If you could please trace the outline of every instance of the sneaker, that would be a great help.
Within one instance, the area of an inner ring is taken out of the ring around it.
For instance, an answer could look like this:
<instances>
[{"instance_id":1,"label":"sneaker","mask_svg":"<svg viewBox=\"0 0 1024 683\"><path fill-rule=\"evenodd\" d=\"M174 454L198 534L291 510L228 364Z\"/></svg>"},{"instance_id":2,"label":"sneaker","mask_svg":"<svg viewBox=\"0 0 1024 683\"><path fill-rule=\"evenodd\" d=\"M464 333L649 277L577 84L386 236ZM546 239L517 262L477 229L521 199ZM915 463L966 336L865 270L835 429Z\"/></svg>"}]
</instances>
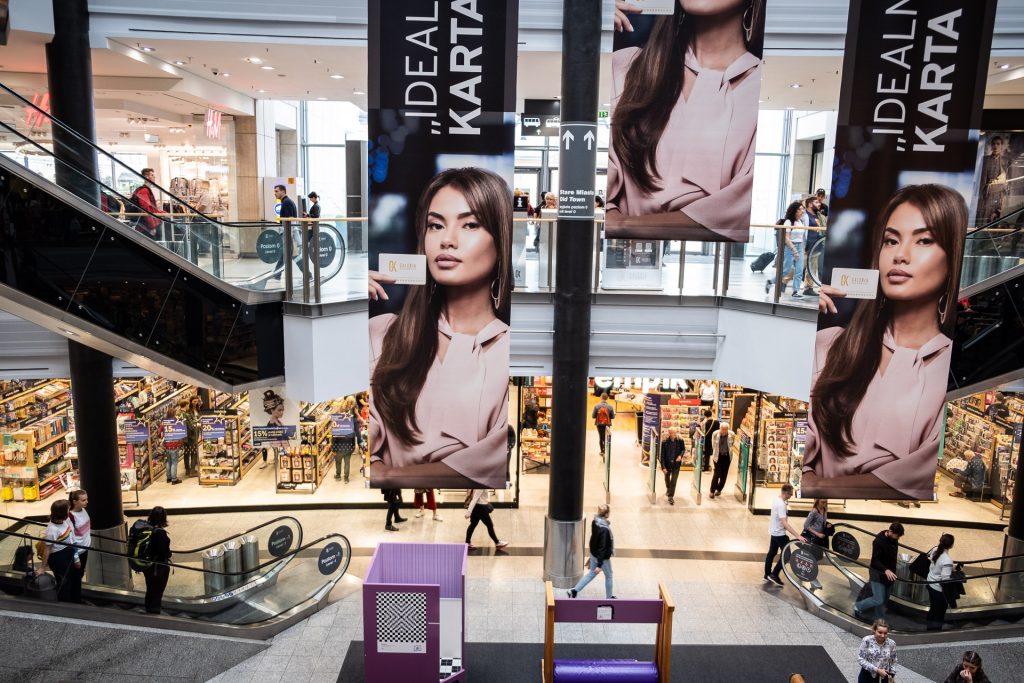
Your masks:
<instances>
[{"instance_id":1,"label":"sneaker","mask_svg":"<svg viewBox=\"0 0 1024 683\"><path fill-rule=\"evenodd\" d=\"M498 541L494 546L498 549L502 549L508 546L509 544L508 542L504 541Z\"/></svg>"},{"instance_id":2,"label":"sneaker","mask_svg":"<svg viewBox=\"0 0 1024 683\"><path fill-rule=\"evenodd\" d=\"M399 531L398 527L397 527L392 524L388 525L384 528L388 531L392 531L394 532Z\"/></svg>"},{"instance_id":3,"label":"sneaker","mask_svg":"<svg viewBox=\"0 0 1024 683\"><path fill-rule=\"evenodd\" d=\"M571 598L575 599L577 597L578 593L575 589L569 589L568 592L568 597Z\"/></svg>"},{"instance_id":4,"label":"sneaker","mask_svg":"<svg viewBox=\"0 0 1024 683\"><path fill-rule=\"evenodd\" d=\"M423 517L423 513L424 514L422 509L420 509L415 513L415 517L418 518L419 518Z\"/></svg>"},{"instance_id":5,"label":"sneaker","mask_svg":"<svg viewBox=\"0 0 1024 683\"><path fill-rule=\"evenodd\" d=\"M782 582L781 578L773 574L764 577L769 581L775 585L780 587L784 587L784 583Z\"/></svg>"},{"instance_id":6,"label":"sneaker","mask_svg":"<svg viewBox=\"0 0 1024 683\"><path fill-rule=\"evenodd\" d=\"M444 521L442 517L438 514L436 512L433 516L433 521L438 522L442 522Z\"/></svg>"},{"instance_id":7,"label":"sneaker","mask_svg":"<svg viewBox=\"0 0 1024 683\"><path fill-rule=\"evenodd\" d=\"M804 298L804 296L801 292L797 291L794 291L791 296L794 298L799 299Z\"/></svg>"},{"instance_id":8,"label":"sneaker","mask_svg":"<svg viewBox=\"0 0 1024 683\"><path fill-rule=\"evenodd\" d=\"M670 498L672 497L668 498L668 502L670 505L674 505L674 498Z\"/></svg>"},{"instance_id":9,"label":"sneaker","mask_svg":"<svg viewBox=\"0 0 1024 683\"><path fill-rule=\"evenodd\" d=\"M343 478L339 476L335 476L334 479L336 480L340 480Z\"/></svg>"}]
</instances>

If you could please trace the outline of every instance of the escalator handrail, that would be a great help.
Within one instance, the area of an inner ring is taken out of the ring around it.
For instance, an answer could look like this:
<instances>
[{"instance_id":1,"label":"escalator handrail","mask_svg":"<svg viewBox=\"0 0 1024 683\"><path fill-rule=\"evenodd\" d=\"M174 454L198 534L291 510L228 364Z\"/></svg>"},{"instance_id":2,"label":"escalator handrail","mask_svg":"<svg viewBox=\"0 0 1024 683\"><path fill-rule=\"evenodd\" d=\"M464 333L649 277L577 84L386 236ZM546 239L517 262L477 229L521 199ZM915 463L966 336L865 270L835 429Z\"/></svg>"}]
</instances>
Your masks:
<instances>
[{"instance_id":1,"label":"escalator handrail","mask_svg":"<svg viewBox=\"0 0 1024 683\"><path fill-rule=\"evenodd\" d=\"M980 564L988 562L993 562L998 560L1024 558L1024 553L1018 553L990 558L958 561L955 564L966 565ZM862 533L873 536L878 534L871 534L871 532L851 524L843 522L838 522L833 525L837 528L841 526L854 529ZM898 545L919 554L929 552L916 549L910 546L899 543Z\"/></svg>"},{"instance_id":2,"label":"escalator handrail","mask_svg":"<svg viewBox=\"0 0 1024 683\"><path fill-rule=\"evenodd\" d=\"M837 522L833 524L835 528L844 527L853 529L867 535L873 539L879 532L872 532L852 524L845 522ZM915 548L898 542L898 546L914 552L915 553L920 554L926 551Z\"/></svg>"},{"instance_id":3,"label":"escalator handrail","mask_svg":"<svg viewBox=\"0 0 1024 683\"><path fill-rule=\"evenodd\" d=\"M155 182L149 182L139 173L60 120L51 113L44 110L0 81L0 89L20 101L26 108L33 109L52 125L56 125L64 132L72 136L98 153L127 170L139 179L139 185L148 183L182 207L187 208L190 213L218 226L238 227L242 225L227 224L212 218L193 208L186 202ZM23 141L33 145L52 157L56 158L55 154L30 138L0 121L0 125L12 132ZM104 187L125 199L132 201L123 195L116 189L110 188L94 177L88 179ZM153 214L138 206L143 211L160 220L167 220L161 215ZM264 225L276 225L276 222L265 222ZM74 168L71 164L64 164L69 167Z\"/></svg>"},{"instance_id":4,"label":"escalator handrail","mask_svg":"<svg viewBox=\"0 0 1024 683\"><path fill-rule=\"evenodd\" d=\"M294 522L298 530L298 544L301 545L302 539L302 525L294 516L284 515L263 523L239 533L194 549L176 549L172 548L172 552L179 554L196 554L243 536L250 534L264 527L287 520ZM29 524L46 527L48 523L26 518L20 518L3 514L0 514L0 518L24 524ZM91 536L124 545L128 541L103 535L92 531Z\"/></svg>"},{"instance_id":5,"label":"escalator handrail","mask_svg":"<svg viewBox=\"0 0 1024 683\"><path fill-rule=\"evenodd\" d=\"M351 555L351 544L345 536L339 533L332 533L323 536L303 546L298 547L257 566L236 572L224 572L202 568L191 567L174 563L154 560L143 560L152 565L166 566L172 569L177 569L205 574L233 577L249 575L260 570L276 565L289 558L289 560L321 542L330 538L341 538L347 547L346 557ZM57 544L67 547L120 558L127 560L136 559L125 553L79 545L72 543L61 542ZM5 535L24 539L34 543L43 539L38 537L2 529L0 533L0 539ZM33 553L33 565L36 559Z\"/></svg>"},{"instance_id":6,"label":"escalator handrail","mask_svg":"<svg viewBox=\"0 0 1024 683\"><path fill-rule=\"evenodd\" d=\"M894 583L901 583L909 585L926 585L936 583L940 584L951 583L963 583L977 579L984 579L1007 575L1024 575L1024 569L1019 570L1013 570L993 572L985 574L979 574L962 578L954 578L931 581L927 579L906 579L898 576ZM814 546L830 556L841 558L846 563L851 563L871 572L870 565L859 560L855 560L823 546ZM785 549L791 553L793 546L801 547L813 545L802 539L794 539L789 542Z\"/></svg>"}]
</instances>

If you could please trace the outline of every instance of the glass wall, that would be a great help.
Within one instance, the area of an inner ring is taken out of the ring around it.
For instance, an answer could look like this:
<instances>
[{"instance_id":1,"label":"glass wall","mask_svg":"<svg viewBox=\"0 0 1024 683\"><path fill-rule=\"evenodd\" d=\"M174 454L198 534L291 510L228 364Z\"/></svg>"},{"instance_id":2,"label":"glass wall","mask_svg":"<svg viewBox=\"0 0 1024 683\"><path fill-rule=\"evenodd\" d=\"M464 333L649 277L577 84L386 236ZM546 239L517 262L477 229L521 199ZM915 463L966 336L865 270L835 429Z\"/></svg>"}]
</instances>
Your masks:
<instances>
[{"instance_id":1,"label":"glass wall","mask_svg":"<svg viewBox=\"0 0 1024 683\"><path fill-rule=\"evenodd\" d=\"M326 101L307 101L300 103L301 166L307 192L314 191L320 196L321 214L325 217L344 216L346 203L346 142L350 140L366 140L366 115L354 105L348 102Z\"/></svg>"}]
</instances>

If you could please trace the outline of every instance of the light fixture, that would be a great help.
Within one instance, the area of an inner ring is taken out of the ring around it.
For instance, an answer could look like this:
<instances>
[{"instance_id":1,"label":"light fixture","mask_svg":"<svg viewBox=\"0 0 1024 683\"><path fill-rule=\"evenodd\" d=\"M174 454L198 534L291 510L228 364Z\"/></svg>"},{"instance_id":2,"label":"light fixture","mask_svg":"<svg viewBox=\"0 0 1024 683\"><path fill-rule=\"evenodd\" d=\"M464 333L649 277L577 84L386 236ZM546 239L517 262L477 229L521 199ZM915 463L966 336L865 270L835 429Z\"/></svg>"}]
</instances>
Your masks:
<instances>
[{"instance_id":1,"label":"light fixture","mask_svg":"<svg viewBox=\"0 0 1024 683\"><path fill-rule=\"evenodd\" d=\"M226 72L221 73L222 77L229 77L230 75L230 73Z\"/></svg>"},{"instance_id":2,"label":"light fixture","mask_svg":"<svg viewBox=\"0 0 1024 683\"><path fill-rule=\"evenodd\" d=\"M555 95L554 98L555 100L559 100L560 99L560 95Z\"/></svg>"},{"instance_id":3,"label":"light fixture","mask_svg":"<svg viewBox=\"0 0 1024 683\"><path fill-rule=\"evenodd\" d=\"M320 101L325 101L329 98L325 97L317 97L316 99Z\"/></svg>"},{"instance_id":4,"label":"light fixture","mask_svg":"<svg viewBox=\"0 0 1024 683\"><path fill-rule=\"evenodd\" d=\"M359 90L353 90L353 94L359 96L361 96L367 94L363 91Z\"/></svg>"},{"instance_id":5,"label":"light fixture","mask_svg":"<svg viewBox=\"0 0 1024 683\"><path fill-rule=\"evenodd\" d=\"M245 60L246 61L253 64L257 64L257 65L262 63L261 59L257 57L250 57Z\"/></svg>"},{"instance_id":6,"label":"light fixture","mask_svg":"<svg viewBox=\"0 0 1024 683\"><path fill-rule=\"evenodd\" d=\"M270 65L265 65L261 66L262 71L263 70L275 70L275 67L274 67Z\"/></svg>"},{"instance_id":7,"label":"light fixture","mask_svg":"<svg viewBox=\"0 0 1024 683\"><path fill-rule=\"evenodd\" d=\"M999 65L999 68L1003 70L1006 70L1010 68L1011 66L1010 64L1006 63Z\"/></svg>"},{"instance_id":8,"label":"light fixture","mask_svg":"<svg viewBox=\"0 0 1024 683\"><path fill-rule=\"evenodd\" d=\"M148 46L139 46L140 50L141 50L148 53L149 52L156 52L155 48Z\"/></svg>"},{"instance_id":9,"label":"light fixture","mask_svg":"<svg viewBox=\"0 0 1024 683\"><path fill-rule=\"evenodd\" d=\"M187 63L185 61L181 60L176 60L172 63L175 65L179 66L183 66Z\"/></svg>"},{"instance_id":10,"label":"light fixture","mask_svg":"<svg viewBox=\"0 0 1024 683\"><path fill-rule=\"evenodd\" d=\"M345 78L345 76L340 74L331 74L330 78L339 80Z\"/></svg>"},{"instance_id":11,"label":"light fixture","mask_svg":"<svg viewBox=\"0 0 1024 683\"><path fill-rule=\"evenodd\" d=\"M798 89L802 87L803 86L799 83L794 83L789 86L789 87L794 89Z\"/></svg>"},{"instance_id":12,"label":"light fixture","mask_svg":"<svg viewBox=\"0 0 1024 683\"><path fill-rule=\"evenodd\" d=\"M256 92L261 93L265 93L268 92L264 89L260 89Z\"/></svg>"}]
</instances>

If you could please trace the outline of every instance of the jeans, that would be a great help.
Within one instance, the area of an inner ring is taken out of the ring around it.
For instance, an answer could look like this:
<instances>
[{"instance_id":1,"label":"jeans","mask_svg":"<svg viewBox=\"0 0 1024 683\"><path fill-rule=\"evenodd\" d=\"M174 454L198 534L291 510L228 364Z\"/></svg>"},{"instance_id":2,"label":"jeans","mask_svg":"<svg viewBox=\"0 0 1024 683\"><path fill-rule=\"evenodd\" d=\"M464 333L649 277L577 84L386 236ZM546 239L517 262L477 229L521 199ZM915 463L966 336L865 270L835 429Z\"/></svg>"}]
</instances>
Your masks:
<instances>
[{"instance_id":1,"label":"jeans","mask_svg":"<svg viewBox=\"0 0 1024 683\"><path fill-rule=\"evenodd\" d=\"M771 574L778 578L782 570L782 551L788 542L788 537L785 533L781 535L771 535L770 547L765 559L764 570L764 576ZM776 556L777 553L779 556L773 570L772 563Z\"/></svg>"},{"instance_id":2,"label":"jeans","mask_svg":"<svg viewBox=\"0 0 1024 683\"><path fill-rule=\"evenodd\" d=\"M335 452L334 456L336 473L335 478L342 478L342 463L344 463L344 478L345 482L348 482L350 474L350 465L352 454L351 449L343 453L341 452Z\"/></svg>"},{"instance_id":3,"label":"jeans","mask_svg":"<svg viewBox=\"0 0 1024 683\"><path fill-rule=\"evenodd\" d=\"M596 557L591 554L589 561L589 572L583 576L573 589L577 593L582 591L595 577L597 573L598 561ZM605 584L606 598L610 598L614 597L613 584L613 576L611 558L603 560L601 570L605 576Z\"/></svg>"},{"instance_id":4,"label":"jeans","mask_svg":"<svg viewBox=\"0 0 1024 683\"><path fill-rule=\"evenodd\" d=\"M710 487L710 493L720 494L724 488L728 475L731 462L731 458L720 458L714 468L714 472Z\"/></svg>"},{"instance_id":5,"label":"jeans","mask_svg":"<svg viewBox=\"0 0 1024 683\"><path fill-rule=\"evenodd\" d=\"M169 449L165 451L166 459L166 481L171 482L178 479L178 465L180 454L180 450L176 449L172 450Z\"/></svg>"},{"instance_id":6,"label":"jeans","mask_svg":"<svg viewBox=\"0 0 1024 683\"><path fill-rule=\"evenodd\" d=\"M941 630L944 622L945 616L948 606L947 600L942 590L935 590L931 586L927 586L927 590L929 599L929 608L926 620L928 630Z\"/></svg>"},{"instance_id":7,"label":"jeans","mask_svg":"<svg viewBox=\"0 0 1024 683\"><path fill-rule=\"evenodd\" d=\"M607 430L609 425L596 425L599 437L599 446L600 452L603 456L605 454L606 438Z\"/></svg>"},{"instance_id":8,"label":"jeans","mask_svg":"<svg viewBox=\"0 0 1024 683\"><path fill-rule=\"evenodd\" d=\"M669 499L675 498L674 497L678 478L680 470L678 467L674 467L667 470L664 474L666 489L666 494Z\"/></svg>"},{"instance_id":9,"label":"jeans","mask_svg":"<svg viewBox=\"0 0 1024 683\"><path fill-rule=\"evenodd\" d=\"M793 243L797 254L795 258L788 246L784 247L784 257L782 270L776 275L784 279L792 267L794 271L793 280L793 293L800 292L800 285L802 280L804 267L804 260L803 243Z\"/></svg>"},{"instance_id":10,"label":"jeans","mask_svg":"<svg viewBox=\"0 0 1024 683\"><path fill-rule=\"evenodd\" d=\"M892 589L892 585L875 579L873 570L871 582L872 595L868 598L855 602L854 606L856 610L866 617L881 618L885 617L885 606Z\"/></svg>"}]
</instances>

